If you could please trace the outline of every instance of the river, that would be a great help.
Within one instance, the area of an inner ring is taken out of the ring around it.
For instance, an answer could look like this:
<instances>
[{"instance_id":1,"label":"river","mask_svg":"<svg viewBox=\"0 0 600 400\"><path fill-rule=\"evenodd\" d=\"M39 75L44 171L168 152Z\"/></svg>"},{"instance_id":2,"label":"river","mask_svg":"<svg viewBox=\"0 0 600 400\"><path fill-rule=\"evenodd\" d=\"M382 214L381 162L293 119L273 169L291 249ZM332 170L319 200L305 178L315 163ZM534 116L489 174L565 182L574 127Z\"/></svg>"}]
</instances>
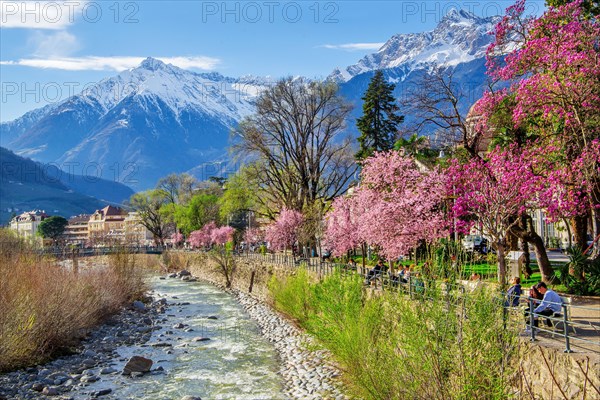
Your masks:
<instances>
[{"instance_id":1,"label":"river","mask_svg":"<svg viewBox=\"0 0 600 400\"><path fill-rule=\"evenodd\" d=\"M153 331L150 341L142 346L124 346L116 349L120 357L114 360L112 367L120 371L131 356L138 355L154 360L153 368L162 367L165 372L157 372L134 378L117 374L102 375L102 379L70 394L76 399L87 399L89 393L103 389L112 389L111 393L101 398L108 399L169 399L178 400L187 395L200 397L204 399L284 399L282 378L278 374L279 362L275 349L260 333L258 328L232 296L213 286L202 282L186 282L176 279L160 280L156 278L151 281L155 298L166 298L169 304L162 320L154 322L161 327ZM211 339L207 341L197 341L201 337Z\"/></svg>"}]
</instances>

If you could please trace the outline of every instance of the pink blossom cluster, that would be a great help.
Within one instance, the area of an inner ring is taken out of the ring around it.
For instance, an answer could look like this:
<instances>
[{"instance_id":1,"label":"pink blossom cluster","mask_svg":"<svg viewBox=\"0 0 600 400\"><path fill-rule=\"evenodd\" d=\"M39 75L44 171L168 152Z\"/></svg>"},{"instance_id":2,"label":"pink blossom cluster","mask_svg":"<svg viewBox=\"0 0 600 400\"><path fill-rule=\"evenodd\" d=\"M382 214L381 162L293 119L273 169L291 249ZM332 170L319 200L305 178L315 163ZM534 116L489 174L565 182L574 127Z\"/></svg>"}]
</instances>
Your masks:
<instances>
[{"instance_id":1,"label":"pink blossom cluster","mask_svg":"<svg viewBox=\"0 0 600 400\"><path fill-rule=\"evenodd\" d=\"M171 239L173 243L177 245L182 243L184 240L184 236L180 232L176 232L171 235Z\"/></svg>"},{"instance_id":2,"label":"pink blossom cluster","mask_svg":"<svg viewBox=\"0 0 600 400\"><path fill-rule=\"evenodd\" d=\"M255 244L264 240L264 232L261 230L257 228L247 228L244 232L243 239L245 243L250 244Z\"/></svg>"},{"instance_id":3,"label":"pink blossom cluster","mask_svg":"<svg viewBox=\"0 0 600 400\"><path fill-rule=\"evenodd\" d=\"M560 7L547 10L542 17L525 21L522 29L527 33L523 44L507 54L503 63L498 62L497 47L504 46L513 39L516 31L517 21L523 12L523 0L519 0L516 6L498 25L495 31L496 41L488 50L488 73L495 79L513 82L509 90L515 94L516 105L512 117L516 128L534 117L551 127L555 127L557 121L562 121L567 131L579 131L583 129L600 129L596 124L588 124L589 120L600 112L600 63L599 48L600 26L595 19L587 19L582 15L581 0L575 1Z\"/></svg>"},{"instance_id":4,"label":"pink blossom cluster","mask_svg":"<svg viewBox=\"0 0 600 400\"><path fill-rule=\"evenodd\" d=\"M596 139L590 142L572 162L565 162L565 153L561 146L556 145L538 146L535 155L536 169L545 175L539 190L539 207L545 209L550 221L554 221L564 218L570 218L586 214L591 206L599 208L598 199L593 200L593 194L600 178L600 141Z\"/></svg>"},{"instance_id":5,"label":"pink blossom cluster","mask_svg":"<svg viewBox=\"0 0 600 400\"><path fill-rule=\"evenodd\" d=\"M222 245L232 240L233 238L234 228L227 226L218 227L214 221L211 221L203 226L202 229L191 232L188 239L190 245L196 248L207 247L214 245Z\"/></svg>"},{"instance_id":6,"label":"pink blossom cluster","mask_svg":"<svg viewBox=\"0 0 600 400\"><path fill-rule=\"evenodd\" d=\"M472 158L464 165L455 160L446 172L448 179L446 189L455 198L452 210L454 217L458 219L460 227L467 231L475 221L482 225L484 232L497 242L504 239L515 216L528 212L537 207L538 193L542 179L535 171L535 161L533 151L520 149L515 146L505 149L497 148L488 154L487 160Z\"/></svg>"},{"instance_id":7,"label":"pink blossom cluster","mask_svg":"<svg viewBox=\"0 0 600 400\"><path fill-rule=\"evenodd\" d=\"M210 237L213 244L219 245L223 245L232 240L235 229L229 226L222 226L214 229L210 232Z\"/></svg>"},{"instance_id":8,"label":"pink blossom cluster","mask_svg":"<svg viewBox=\"0 0 600 400\"><path fill-rule=\"evenodd\" d=\"M326 217L326 243L331 246L335 253L339 254L361 243L366 243L376 246L380 249L380 254L390 259L405 255L422 241L431 242L447 234L447 224L442 207L446 199L444 187L444 176L437 170L430 171L418 165L414 159L402 156L399 152L380 152L365 160L361 176L362 180L361 185L352 196L334 202L333 209Z\"/></svg>"},{"instance_id":9,"label":"pink blossom cluster","mask_svg":"<svg viewBox=\"0 0 600 400\"><path fill-rule=\"evenodd\" d=\"M265 236L265 240L269 243L270 247L276 250L282 250L291 248L297 242L300 229L304 221L304 217L302 213L298 211L285 208L282 209L277 218L272 224L267 227Z\"/></svg>"},{"instance_id":10,"label":"pink blossom cluster","mask_svg":"<svg viewBox=\"0 0 600 400\"><path fill-rule=\"evenodd\" d=\"M365 242L359 235L361 221L360 216L364 213L364 209L359 208L358 197L354 195L352 196L342 196L337 198L333 201L331 210L325 215L325 227L326 233L324 241L325 246L330 249L334 255L340 256Z\"/></svg>"}]
</instances>

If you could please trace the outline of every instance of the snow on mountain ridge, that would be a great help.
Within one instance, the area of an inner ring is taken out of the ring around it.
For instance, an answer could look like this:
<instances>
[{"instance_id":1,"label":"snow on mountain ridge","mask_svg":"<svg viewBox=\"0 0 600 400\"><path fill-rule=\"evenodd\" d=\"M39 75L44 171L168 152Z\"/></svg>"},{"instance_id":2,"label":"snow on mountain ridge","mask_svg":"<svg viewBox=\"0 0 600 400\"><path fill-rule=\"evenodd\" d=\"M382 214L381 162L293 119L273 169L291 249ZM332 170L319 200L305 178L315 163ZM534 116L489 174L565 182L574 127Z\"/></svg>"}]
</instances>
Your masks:
<instances>
[{"instance_id":1,"label":"snow on mountain ridge","mask_svg":"<svg viewBox=\"0 0 600 400\"><path fill-rule=\"evenodd\" d=\"M407 70L407 75L411 70L426 68L434 64L449 67L483 57L489 44L493 39L489 33L501 17L495 17L481 18L467 11L452 9L448 14L444 16L434 30L428 32L393 35L376 53L369 54L356 63L342 70L338 68L330 75L330 79L339 82L347 82L355 76L367 72L375 70L402 67Z\"/></svg>"},{"instance_id":2,"label":"snow on mountain ridge","mask_svg":"<svg viewBox=\"0 0 600 400\"><path fill-rule=\"evenodd\" d=\"M147 58L138 67L124 71L114 77L105 79L87 89L76 97L91 104L95 102L100 105L105 113L125 99L130 97L141 98L149 98L156 97L161 98L178 116L183 110L191 108L222 119L229 123L239 120L253 112L253 100L259 90L255 88L248 92L238 90L237 80L225 77L217 73L196 73L188 71L152 58Z\"/></svg>"}]
</instances>

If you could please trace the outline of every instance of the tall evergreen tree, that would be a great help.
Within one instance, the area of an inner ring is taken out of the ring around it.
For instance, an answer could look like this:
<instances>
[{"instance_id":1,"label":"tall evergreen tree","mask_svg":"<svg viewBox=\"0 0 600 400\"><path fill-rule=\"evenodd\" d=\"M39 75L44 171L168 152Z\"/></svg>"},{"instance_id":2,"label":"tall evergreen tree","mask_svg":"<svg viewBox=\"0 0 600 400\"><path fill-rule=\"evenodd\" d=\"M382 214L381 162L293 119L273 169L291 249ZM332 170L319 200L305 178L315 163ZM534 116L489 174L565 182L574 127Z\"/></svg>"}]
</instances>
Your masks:
<instances>
[{"instance_id":1,"label":"tall evergreen tree","mask_svg":"<svg viewBox=\"0 0 600 400\"><path fill-rule=\"evenodd\" d=\"M56 242L64 232L68 222L64 217L58 216L53 216L43 220L40 224L37 229L37 233L44 238L51 239Z\"/></svg>"},{"instance_id":2,"label":"tall evergreen tree","mask_svg":"<svg viewBox=\"0 0 600 400\"><path fill-rule=\"evenodd\" d=\"M393 95L394 85L385 81L382 71L378 70L375 73L363 98L363 116L357 120L357 126L362 135L358 138L360 149L356 155L357 160L362 160L370 156L376 151L383 151L392 149L394 146L397 125L403 122L404 116L397 115L399 108Z\"/></svg>"}]
</instances>

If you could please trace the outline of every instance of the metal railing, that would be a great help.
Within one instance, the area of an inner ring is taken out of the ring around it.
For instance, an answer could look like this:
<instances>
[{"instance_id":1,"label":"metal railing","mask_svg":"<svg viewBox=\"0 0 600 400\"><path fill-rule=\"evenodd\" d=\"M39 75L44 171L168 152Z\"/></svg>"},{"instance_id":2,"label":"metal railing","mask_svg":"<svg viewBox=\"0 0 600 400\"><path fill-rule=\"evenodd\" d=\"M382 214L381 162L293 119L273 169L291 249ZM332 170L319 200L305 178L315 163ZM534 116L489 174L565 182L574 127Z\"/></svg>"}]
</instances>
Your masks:
<instances>
[{"instance_id":1,"label":"metal railing","mask_svg":"<svg viewBox=\"0 0 600 400\"><path fill-rule=\"evenodd\" d=\"M40 256L52 256L61 259L77 257L89 257L123 253L134 254L162 254L166 249L162 247L146 246L113 246L109 247L101 247L79 248L70 249L68 248L53 248L53 247L35 250L33 253Z\"/></svg>"},{"instance_id":2,"label":"metal railing","mask_svg":"<svg viewBox=\"0 0 600 400\"><path fill-rule=\"evenodd\" d=\"M404 280L388 270L381 271L369 276L371 269L360 265L351 267L347 264L338 264L325 261L317 257L303 258L282 254L266 254L246 253L239 256L258 260L291 268L303 266L309 271L321 277L337 272L346 275L360 275L368 284L376 289L396 291L421 300L430 300L441 298L456 305L464 301L466 292L477 290L477 285L470 286L471 281L465 284L455 283L441 283L434 280L429 280L411 275ZM543 338L564 343L564 353L572 353L574 347L595 353L600 353L600 317L597 326L589 321L581 322L572 320L573 311L590 312L600 315L600 308L574 305L566 298L560 305L562 311L549 316L528 312L526 322L525 311L535 309L534 304L535 299L521 296L519 307L510 306L509 298L504 292L497 301L503 306L504 326L516 315L518 327L526 330L531 341L537 341L536 334L543 332L549 334ZM551 322L552 327L539 327L532 329L526 329L533 326L536 319L540 322L547 320Z\"/></svg>"},{"instance_id":3,"label":"metal railing","mask_svg":"<svg viewBox=\"0 0 600 400\"><path fill-rule=\"evenodd\" d=\"M573 352L572 345L596 353L600 353L600 325L597 326L588 321L586 323L573 321L572 316L574 311L588 311L600 316L600 308L575 305L570 304L570 300L566 298L562 298L562 303L550 302L546 302L549 304L560 306L561 312L553 312L549 315L532 312L541 301L530 297L523 298L524 306L515 308L518 310L522 310L526 318L526 330L532 342L537 340L536 335L542 332L550 334L553 339L556 337L564 339L564 352L569 353ZM515 309L514 307L505 307L505 315L511 308Z\"/></svg>"}]
</instances>

